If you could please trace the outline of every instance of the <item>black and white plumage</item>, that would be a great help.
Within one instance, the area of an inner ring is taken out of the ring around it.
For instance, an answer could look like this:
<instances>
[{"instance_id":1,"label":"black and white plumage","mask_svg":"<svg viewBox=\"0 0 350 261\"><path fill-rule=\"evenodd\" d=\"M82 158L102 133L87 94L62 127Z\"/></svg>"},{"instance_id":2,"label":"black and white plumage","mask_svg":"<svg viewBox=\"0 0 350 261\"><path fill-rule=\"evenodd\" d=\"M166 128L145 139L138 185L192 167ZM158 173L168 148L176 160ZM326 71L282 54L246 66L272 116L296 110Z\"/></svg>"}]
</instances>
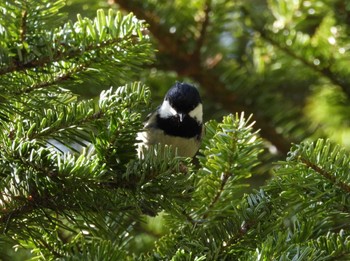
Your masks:
<instances>
[{"instance_id":1,"label":"black and white plumage","mask_svg":"<svg viewBox=\"0 0 350 261\"><path fill-rule=\"evenodd\" d=\"M202 102L198 90L190 84L177 82L174 86L171 87L165 96L162 104L151 114L149 116L144 126L144 131L138 134L138 139L142 141L139 145L139 153L142 146L147 148L149 146L147 145L162 144L172 145L172 147L177 149L178 156L193 157L199 149L203 132L203 115Z\"/></svg>"}]
</instances>

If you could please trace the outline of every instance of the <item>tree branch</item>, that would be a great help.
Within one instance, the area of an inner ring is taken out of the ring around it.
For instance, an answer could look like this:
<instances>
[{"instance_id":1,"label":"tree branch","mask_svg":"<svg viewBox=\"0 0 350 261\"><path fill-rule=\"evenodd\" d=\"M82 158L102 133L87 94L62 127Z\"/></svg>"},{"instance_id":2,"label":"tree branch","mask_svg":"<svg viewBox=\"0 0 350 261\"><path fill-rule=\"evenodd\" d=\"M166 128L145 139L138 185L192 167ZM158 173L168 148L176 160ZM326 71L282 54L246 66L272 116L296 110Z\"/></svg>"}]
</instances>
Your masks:
<instances>
[{"instance_id":1,"label":"tree branch","mask_svg":"<svg viewBox=\"0 0 350 261\"><path fill-rule=\"evenodd\" d=\"M209 17L211 10L211 0L207 0L204 7L204 17L201 26L200 34L196 42L196 47L193 53L193 56L198 58L197 59L199 62L200 60L200 52L203 45L204 44L207 33L207 30L210 23L210 17Z\"/></svg>"},{"instance_id":2,"label":"tree branch","mask_svg":"<svg viewBox=\"0 0 350 261\"><path fill-rule=\"evenodd\" d=\"M308 60L303 56L302 55L298 55L294 50L292 50L286 46L282 45L267 34L265 30L262 30L257 27L256 26L255 30L260 33L261 37L267 42L281 50L288 55L294 59L297 60L307 67L316 72L320 74L324 77L328 79L333 84L339 86L348 97L350 97L350 89L348 88L349 84L349 83L344 80L340 79L336 74L332 72L331 65L325 66L320 65L320 66L315 65L314 63Z\"/></svg>"},{"instance_id":3,"label":"tree branch","mask_svg":"<svg viewBox=\"0 0 350 261\"><path fill-rule=\"evenodd\" d=\"M221 182L220 187L216 193L212 200L207 208L208 209L205 214L204 214L202 219L205 220L208 216L211 209L219 200L224 191L226 185L230 176L230 174L226 172L227 173L223 173L223 176L221 178Z\"/></svg>"},{"instance_id":4,"label":"tree branch","mask_svg":"<svg viewBox=\"0 0 350 261\"><path fill-rule=\"evenodd\" d=\"M52 56L43 56L38 59L34 59L26 63L20 63L15 60L8 66L4 68L0 69L0 75L3 75L17 71L22 71L34 68L44 67L48 64L54 62L65 61L77 57L81 57L85 53L103 49L104 47L113 46L119 43L120 44L125 41L125 46L128 46L130 44L128 40L132 39L136 36L132 35L125 38L117 39L113 39L97 44L92 44L87 46L83 49L79 49L79 48L68 50L64 52L55 50L51 51L55 54ZM124 46L120 46L121 49Z\"/></svg>"},{"instance_id":5,"label":"tree branch","mask_svg":"<svg viewBox=\"0 0 350 261\"><path fill-rule=\"evenodd\" d=\"M320 65L316 65L311 61L307 60L302 54L298 54L295 50L293 50L287 46L282 44L271 37L268 32L270 32L261 26L261 22L254 19L255 15L246 8L242 7L245 15L251 17L251 25L254 30L259 33L264 40L282 51L294 59L297 60L307 67L320 74L324 77L328 79L331 83L340 87L346 95L350 98L350 93L349 82L344 78L339 77L336 73L332 72L332 66L331 64L324 66Z\"/></svg>"},{"instance_id":6,"label":"tree branch","mask_svg":"<svg viewBox=\"0 0 350 261\"><path fill-rule=\"evenodd\" d=\"M71 69L65 73L63 73L47 81L42 81L36 82L30 86L28 87L23 86L25 87L23 89L12 92L11 91L8 93L12 93L17 96L21 96L23 94L28 94L34 91L39 89L48 88L72 78L73 78L74 75L87 69L87 65L82 65L78 67L69 68Z\"/></svg>"},{"instance_id":7,"label":"tree branch","mask_svg":"<svg viewBox=\"0 0 350 261\"><path fill-rule=\"evenodd\" d=\"M23 44L26 40L26 36L27 22L27 16L28 14L26 10L23 10L21 14L22 15L21 18L20 35L20 39ZM24 1L25 3L27 2L25 1Z\"/></svg>"},{"instance_id":8,"label":"tree branch","mask_svg":"<svg viewBox=\"0 0 350 261\"><path fill-rule=\"evenodd\" d=\"M336 186L340 188L344 191L348 193L350 193L350 186L347 184L341 181L335 176L323 169L318 166L312 162L304 158L300 157L300 161L313 170L318 173L331 182Z\"/></svg>"}]
</instances>

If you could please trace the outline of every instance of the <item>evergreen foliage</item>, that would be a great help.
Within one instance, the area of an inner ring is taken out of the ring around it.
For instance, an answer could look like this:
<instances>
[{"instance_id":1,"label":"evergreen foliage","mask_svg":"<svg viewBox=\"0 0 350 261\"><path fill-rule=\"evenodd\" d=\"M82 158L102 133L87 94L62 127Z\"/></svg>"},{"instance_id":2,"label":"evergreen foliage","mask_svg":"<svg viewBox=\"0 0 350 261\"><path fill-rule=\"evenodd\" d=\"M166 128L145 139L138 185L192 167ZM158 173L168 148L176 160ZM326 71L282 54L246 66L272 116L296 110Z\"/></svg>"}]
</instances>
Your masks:
<instances>
[{"instance_id":1,"label":"evergreen foliage","mask_svg":"<svg viewBox=\"0 0 350 261\"><path fill-rule=\"evenodd\" d=\"M77 15L76 22L68 21L64 0L0 1L0 232L0 260L73 260L350 260L350 190L348 138L349 72L348 62L349 5L344 0L328 1L313 0L307 1L244 1L204 0L195 1L115 0L117 6L129 12L99 9L93 19ZM171 148L154 146L138 159L136 149L136 133L142 129L143 114L150 111L152 97L160 98L177 77L198 82L203 92L207 118L213 108L221 107L219 114L227 114L221 120L207 120L202 146L195 160L178 157ZM249 189L251 178L267 172L272 175L270 180L255 189ZM19 250L19 255L8 250L12 247ZM273 158L278 159L277 163L271 164Z\"/></svg>"}]
</instances>

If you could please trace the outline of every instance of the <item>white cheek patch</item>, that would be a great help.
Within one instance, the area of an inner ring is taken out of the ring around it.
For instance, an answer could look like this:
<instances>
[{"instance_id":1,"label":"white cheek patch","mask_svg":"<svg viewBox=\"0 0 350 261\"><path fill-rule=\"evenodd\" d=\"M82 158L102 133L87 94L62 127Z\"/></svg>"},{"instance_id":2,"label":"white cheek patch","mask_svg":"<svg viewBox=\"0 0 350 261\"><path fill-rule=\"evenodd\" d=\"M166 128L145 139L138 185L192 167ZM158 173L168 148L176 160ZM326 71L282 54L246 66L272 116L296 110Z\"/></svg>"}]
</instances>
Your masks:
<instances>
[{"instance_id":1,"label":"white cheek patch","mask_svg":"<svg viewBox=\"0 0 350 261\"><path fill-rule=\"evenodd\" d=\"M159 109L159 114L161 118L168 118L177 114L177 112L170 104L167 100L164 100L160 108Z\"/></svg>"},{"instance_id":2,"label":"white cheek patch","mask_svg":"<svg viewBox=\"0 0 350 261\"><path fill-rule=\"evenodd\" d=\"M189 116L191 116L191 117L196 119L197 121L201 123L203 119L203 110L202 105L200 102L193 110L189 112Z\"/></svg>"}]
</instances>

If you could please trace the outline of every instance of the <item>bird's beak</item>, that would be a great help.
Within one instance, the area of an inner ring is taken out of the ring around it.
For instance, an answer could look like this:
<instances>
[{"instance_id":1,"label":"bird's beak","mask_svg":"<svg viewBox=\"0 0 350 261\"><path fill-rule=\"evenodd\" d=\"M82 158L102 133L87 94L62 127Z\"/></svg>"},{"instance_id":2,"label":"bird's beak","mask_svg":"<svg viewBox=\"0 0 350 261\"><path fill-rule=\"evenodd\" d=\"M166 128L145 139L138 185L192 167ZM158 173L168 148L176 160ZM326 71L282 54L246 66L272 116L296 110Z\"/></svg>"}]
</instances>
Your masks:
<instances>
[{"instance_id":1,"label":"bird's beak","mask_svg":"<svg viewBox=\"0 0 350 261\"><path fill-rule=\"evenodd\" d=\"M185 116L185 114L183 113L178 113L179 121L182 122Z\"/></svg>"}]
</instances>

